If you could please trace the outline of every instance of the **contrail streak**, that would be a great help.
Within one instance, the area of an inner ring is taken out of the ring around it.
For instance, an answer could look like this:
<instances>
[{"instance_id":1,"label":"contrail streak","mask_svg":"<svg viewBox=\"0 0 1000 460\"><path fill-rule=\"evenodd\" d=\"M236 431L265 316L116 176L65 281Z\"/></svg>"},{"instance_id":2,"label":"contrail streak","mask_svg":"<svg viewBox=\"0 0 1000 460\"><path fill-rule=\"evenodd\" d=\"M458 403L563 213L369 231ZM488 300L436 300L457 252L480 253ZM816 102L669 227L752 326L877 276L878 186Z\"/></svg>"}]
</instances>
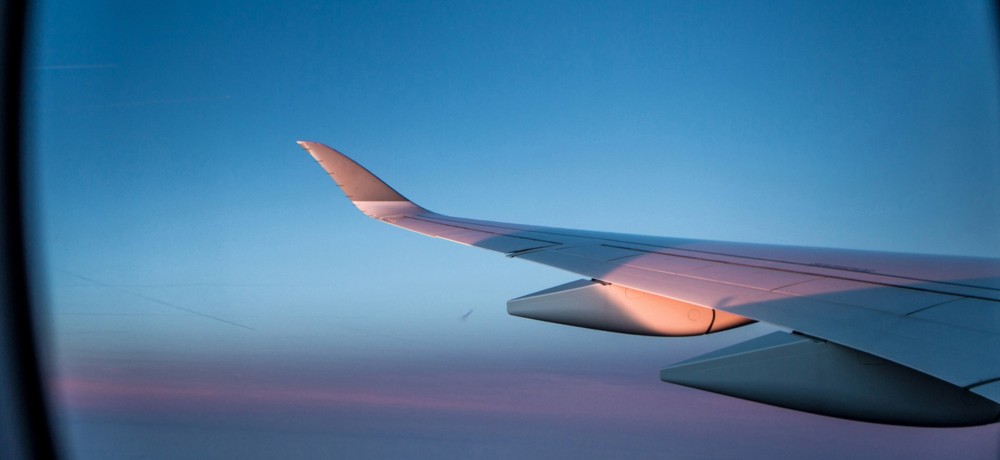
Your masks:
<instances>
[{"instance_id":1,"label":"contrail streak","mask_svg":"<svg viewBox=\"0 0 1000 460\"><path fill-rule=\"evenodd\" d=\"M178 310L221 322L252 331L256 331L256 329L225 319L200 312L187 308L173 304L133 291L117 286L112 285L72 272L62 269L55 269L58 271L90 283L100 286L118 290L148 301L154 303Z\"/></svg>"}]
</instances>

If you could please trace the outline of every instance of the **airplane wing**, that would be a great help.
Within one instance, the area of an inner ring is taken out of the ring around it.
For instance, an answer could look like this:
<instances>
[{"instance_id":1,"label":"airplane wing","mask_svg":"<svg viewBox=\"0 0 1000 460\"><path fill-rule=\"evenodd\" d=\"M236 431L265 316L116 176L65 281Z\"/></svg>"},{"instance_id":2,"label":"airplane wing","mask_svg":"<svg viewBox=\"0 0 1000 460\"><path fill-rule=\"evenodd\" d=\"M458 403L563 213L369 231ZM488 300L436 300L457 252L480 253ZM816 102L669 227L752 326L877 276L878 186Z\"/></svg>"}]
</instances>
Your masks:
<instances>
[{"instance_id":1,"label":"airplane wing","mask_svg":"<svg viewBox=\"0 0 1000 460\"><path fill-rule=\"evenodd\" d=\"M593 329L654 336L681 336L714 333L760 320L785 329L661 369L661 380L802 411L856 420L914 426L966 426L998 422L1000 412L1000 260L993 259L735 243L597 232L475 220L441 215L414 204L350 158L320 143L300 142L360 210L374 219L422 234L480 248L570 271L586 278L508 301L509 314Z\"/></svg>"}]
</instances>

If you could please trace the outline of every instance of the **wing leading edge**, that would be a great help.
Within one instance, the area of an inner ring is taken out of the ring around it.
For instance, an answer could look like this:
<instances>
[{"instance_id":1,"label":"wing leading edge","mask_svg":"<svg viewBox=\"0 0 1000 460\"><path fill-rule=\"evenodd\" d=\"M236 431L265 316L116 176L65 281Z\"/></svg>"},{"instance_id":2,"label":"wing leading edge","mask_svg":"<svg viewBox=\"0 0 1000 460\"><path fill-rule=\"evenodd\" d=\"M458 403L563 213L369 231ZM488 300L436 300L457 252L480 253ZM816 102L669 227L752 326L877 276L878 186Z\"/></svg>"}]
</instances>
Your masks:
<instances>
[{"instance_id":1,"label":"wing leading edge","mask_svg":"<svg viewBox=\"0 0 1000 460\"><path fill-rule=\"evenodd\" d=\"M1000 260L764 245L605 233L476 220L440 215L417 205L346 156L320 143L300 142L362 212L375 219L425 235L483 248L577 273L588 278L509 301L509 314L588 328L643 335L677 336L713 333L759 320L793 330L795 335L780 333L783 339L750 341L663 369L662 380L789 408L857 420L919 426L962 426L996 422L1000 416L1000 274Z\"/></svg>"}]
</instances>

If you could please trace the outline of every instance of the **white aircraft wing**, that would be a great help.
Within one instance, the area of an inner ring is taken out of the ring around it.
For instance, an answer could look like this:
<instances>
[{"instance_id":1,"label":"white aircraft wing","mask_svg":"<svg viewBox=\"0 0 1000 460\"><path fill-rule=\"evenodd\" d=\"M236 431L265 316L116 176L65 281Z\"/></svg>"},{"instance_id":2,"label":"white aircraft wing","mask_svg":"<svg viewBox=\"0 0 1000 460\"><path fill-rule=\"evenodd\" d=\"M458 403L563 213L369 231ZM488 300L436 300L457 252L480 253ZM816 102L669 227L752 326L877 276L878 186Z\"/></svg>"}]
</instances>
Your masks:
<instances>
[{"instance_id":1,"label":"white aircraft wing","mask_svg":"<svg viewBox=\"0 0 1000 460\"><path fill-rule=\"evenodd\" d=\"M587 278L508 301L508 311L512 315L601 330L644 335L679 336L713 333L761 320L785 329L662 369L662 380L793 409L856 420L916 426L967 426L1000 421L1000 260L992 259L734 243L596 232L456 218L434 213L411 202L354 161L323 144L300 141L360 210L372 218L412 231L567 270Z\"/></svg>"}]
</instances>

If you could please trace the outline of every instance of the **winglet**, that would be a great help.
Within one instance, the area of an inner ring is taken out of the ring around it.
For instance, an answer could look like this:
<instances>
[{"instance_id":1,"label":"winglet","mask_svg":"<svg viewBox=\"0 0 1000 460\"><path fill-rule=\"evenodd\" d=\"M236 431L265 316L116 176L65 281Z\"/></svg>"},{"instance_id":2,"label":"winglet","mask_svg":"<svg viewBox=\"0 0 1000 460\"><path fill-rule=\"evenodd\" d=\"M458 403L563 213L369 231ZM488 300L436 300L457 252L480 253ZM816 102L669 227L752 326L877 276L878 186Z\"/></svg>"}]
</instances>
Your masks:
<instances>
[{"instance_id":1,"label":"winglet","mask_svg":"<svg viewBox=\"0 0 1000 460\"><path fill-rule=\"evenodd\" d=\"M352 202L363 212L371 217L382 220L398 216L422 214L428 211L409 200L366 169L345 155L325 145L314 142L298 141L298 144L308 152L332 178Z\"/></svg>"}]
</instances>

